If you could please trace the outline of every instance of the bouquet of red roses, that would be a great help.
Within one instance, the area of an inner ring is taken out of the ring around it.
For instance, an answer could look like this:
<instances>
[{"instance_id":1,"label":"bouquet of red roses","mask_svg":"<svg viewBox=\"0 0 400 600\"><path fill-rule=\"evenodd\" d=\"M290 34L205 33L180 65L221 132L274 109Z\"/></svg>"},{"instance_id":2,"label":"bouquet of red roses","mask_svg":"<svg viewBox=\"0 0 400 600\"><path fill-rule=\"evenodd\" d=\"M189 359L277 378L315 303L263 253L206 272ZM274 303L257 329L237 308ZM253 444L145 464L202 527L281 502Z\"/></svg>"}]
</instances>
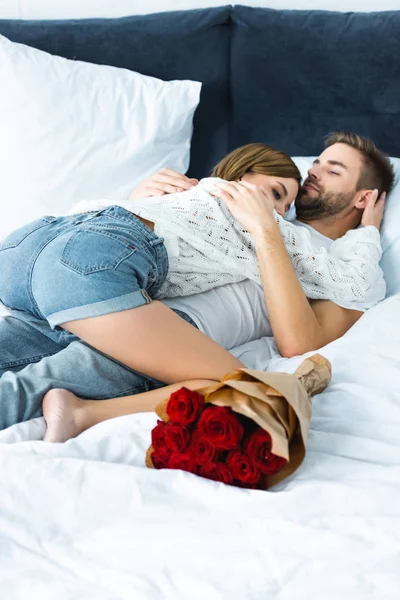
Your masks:
<instances>
[{"instance_id":1,"label":"bouquet of red roses","mask_svg":"<svg viewBox=\"0 0 400 600\"><path fill-rule=\"evenodd\" d=\"M153 468L164 468L185 470L203 477L235 486L258 489L267 489L288 476L301 464L305 454L305 446L311 414L311 396L321 391L328 385L331 376L330 363L319 354L304 360L293 376L286 373L268 373L246 369L241 369L225 376L221 382L200 390L190 390L184 387L170 395L170 397L157 405L156 412L160 418L151 433L152 444L146 454L146 466Z\"/></svg>"}]
</instances>

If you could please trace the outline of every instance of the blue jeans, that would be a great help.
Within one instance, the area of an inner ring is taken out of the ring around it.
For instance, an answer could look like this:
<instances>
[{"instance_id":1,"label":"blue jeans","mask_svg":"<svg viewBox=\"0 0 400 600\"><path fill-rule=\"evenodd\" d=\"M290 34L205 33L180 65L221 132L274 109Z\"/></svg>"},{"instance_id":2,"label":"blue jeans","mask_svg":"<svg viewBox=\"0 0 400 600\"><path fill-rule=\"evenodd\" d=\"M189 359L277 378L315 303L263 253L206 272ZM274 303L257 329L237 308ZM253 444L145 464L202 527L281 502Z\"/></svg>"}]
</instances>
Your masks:
<instances>
[{"instance_id":1,"label":"blue jeans","mask_svg":"<svg viewBox=\"0 0 400 600\"><path fill-rule=\"evenodd\" d=\"M43 217L16 230L0 243L0 302L10 309L26 312L39 319L47 321L53 329L68 321L107 314L137 307L149 303L165 281L168 270L168 255L162 239L157 236L133 214L122 207L112 206L102 210L63 217Z\"/></svg>"},{"instance_id":2,"label":"blue jeans","mask_svg":"<svg viewBox=\"0 0 400 600\"><path fill-rule=\"evenodd\" d=\"M54 331L46 321L38 319L26 313L13 310L10 316L0 318L0 429L42 415L42 398L52 388L65 388L85 399L103 399L135 394L165 386L162 382L137 372L98 351L70 333L62 330ZM197 327L190 317L181 311L173 310L180 316L192 325Z\"/></svg>"},{"instance_id":3,"label":"blue jeans","mask_svg":"<svg viewBox=\"0 0 400 600\"><path fill-rule=\"evenodd\" d=\"M133 394L163 386L162 382L144 376L99 352L60 326L64 322L122 311L149 303L164 282L168 271L168 257L163 241L130 212L121 207L112 206L102 210L63 217L43 217L16 230L0 243L0 302L10 310L10 316L0 319L0 429L40 415L43 395L50 389L57 387L65 388L84 398L97 399ZM175 311L195 326L189 316Z\"/></svg>"}]
</instances>

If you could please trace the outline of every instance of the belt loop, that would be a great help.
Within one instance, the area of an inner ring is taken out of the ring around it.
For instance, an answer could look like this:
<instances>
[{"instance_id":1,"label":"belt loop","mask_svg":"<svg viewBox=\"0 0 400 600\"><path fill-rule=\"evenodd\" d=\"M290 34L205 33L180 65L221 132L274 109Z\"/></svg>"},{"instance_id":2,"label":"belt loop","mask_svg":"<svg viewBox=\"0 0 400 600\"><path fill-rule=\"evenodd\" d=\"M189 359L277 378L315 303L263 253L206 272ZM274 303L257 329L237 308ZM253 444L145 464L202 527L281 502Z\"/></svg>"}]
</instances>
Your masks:
<instances>
[{"instance_id":1,"label":"belt loop","mask_svg":"<svg viewBox=\"0 0 400 600\"><path fill-rule=\"evenodd\" d=\"M164 238L160 237L154 240L150 240L150 245L154 247L155 246L164 243Z\"/></svg>"}]
</instances>

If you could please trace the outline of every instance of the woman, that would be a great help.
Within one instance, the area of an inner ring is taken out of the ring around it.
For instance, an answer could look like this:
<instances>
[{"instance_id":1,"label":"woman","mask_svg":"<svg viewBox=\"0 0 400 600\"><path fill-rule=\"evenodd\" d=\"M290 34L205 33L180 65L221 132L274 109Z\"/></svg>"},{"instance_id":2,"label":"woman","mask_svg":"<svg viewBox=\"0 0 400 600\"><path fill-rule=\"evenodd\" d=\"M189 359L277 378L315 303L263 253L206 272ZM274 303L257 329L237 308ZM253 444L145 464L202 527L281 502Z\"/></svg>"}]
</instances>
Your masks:
<instances>
[{"instance_id":1,"label":"woman","mask_svg":"<svg viewBox=\"0 0 400 600\"><path fill-rule=\"evenodd\" d=\"M99 391L99 383L96 378L97 389L89 389L88 397L108 397L118 395L122 395L123 391L127 394L130 392L129 387L124 388L120 386L115 393L115 388L110 390L110 386L109 381L106 381L107 375L112 371L114 372L117 365L119 364L118 359L113 361L102 354L102 352L97 352L92 348L85 346L75 341L68 349L69 357L70 360L72 355L72 363L75 359L76 369L76 379L80 384L76 387L76 382L71 385L71 381L65 380L63 382L63 386L68 387L68 389L72 390L81 395L85 396L84 392L80 391L82 388L82 383L78 380L83 375L78 372L82 362L89 362L87 358L87 352L91 353L89 360L93 362L91 363L93 370L96 374L101 373L105 374L103 378L105 385L101 391ZM244 149L248 151L250 149L253 153L252 159L253 163L251 167L254 171L262 167L264 170L271 169L272 157L276 159L278 154L279 161L284 162L285 169L287 166L287 160L289 160L289 168L293 169L293 164L289 158L285 155L282 156L282 153L276 153L274 150L271 157L270 151L267 147L260 145L252 145ZM151 181L150 190L143 189L150 184L146 182L142 189L137 190L136 194L142 196L148 193L166 193L172 190L175 191L176 187L171 184L171 181L174 181L174 177L178 178L180 189L183 189L193 183L182 176L175 174L171 176L171 173L167 174L158 175L158 180ZM259 320L259 326L250 333L250 328L244 331L244 337L243 339L236 337L234 342L231 342L231 346L225 339L218 339L218 336L214 335L216 330L211 331L211 335L221 343L225 348L229 348L233 345L237 345L261 336L270 334L270 331L267 331L268 323L267 318ZM225 373L234 368L238 368L244 365L235 359L230 354L221 352L222 349L217 346L220 356L223 354L226 356L228 354L228 360L226 360L225 365L229 364L229 367L223 366L220 368L221 375L210 377L213 379L218 379ZM144 389L148 389L151 387L157 387L163 385L158 376L158 381L154 381L151 377L145 378L139 376L139 384L133 389L136 393L140 388ZM25 377L25 383L30 390L32 396L32 371L35 369L31 369L31 376L29 381L29 375L25 372L30 369L24 369L24 372L19 375L14 377L14 381L9 382L13 384L15 389L15 384L18 377L20 381ZM249 167L247 163L247 170L244 174L244 177L248 177L251 181L257 180L265 185L270 182L271 176L267 176L262 180L258 177L259 173L249 172ZM241 284L234 284L231 286L226 286L223 288L217 288L213 291L215 292L213 300L214 304L218 297L218 291L220 290L219 296L223 296L227 291L228 288L236 286L239 289L242 284L243 288L251 282L244 282ZM279 212L283 212L290 202L290 198L286 197L281 203L278 192L275 197L276 207ZM231 168L235 166L235 161L232 161L232 157L235 157L235 153L231 153L219 166L219 168L224 167L229 167ZM37 416L37 413L31 411L30 413L25 411L23 414L19 413L13 421L14 422L35 416ZM67 351L65 349L54 356L44 360L48 363L52 361L60 366L61 355ZM196 348L194 353L192 352L197 359L203 360L203 363L208 361L203 359L203 356L200 356L204 350L205 344L204 346ZM262 312L261 310L255 310L247 322L256 321L257 313L259 317ZM74 340L78 340L78 338L74 336L67 338L64 337L63 343ZM12 375L10 372L5 375L0 382L5 383L5 376L9 381ZM186 348L188 348L187 341L187 337L182 337L182 345ZM229 320L226 324L225 330L229 330L234 331ZM182 316L192 325L195 325L192 320L183 314L178 312ZM188 329L193 331L191 332L202 336L194 327L191 328L188 324ZM118 376L119 384L123 386L123 375L121 378L119 373ZM254 152L255 148L258 152L257 159L258 160L254 161ZM193 300L197 297L187 297L187 301ZM283 184L289 187L288 181L283 180ZM250 299L248 296L247 305L251 307ZM168 301L170 306L174 307L173 302L175 301ZM41 368L43 366L40 362L36 370ZM168 355L168 363L171 367L170 359L170 355ZM41 372L41 382L45 379ZM86 350L86 355L82 354L82 350ZM83 376L86 382L88 378L84 375ZM40 324L42 325L44 321L40 320ZM126 365L125 360L120 361ZM59 385L60 378L56 381ZM161 181L164 177L167 181ZM189 375L189 379L193 379L193 377ZM18 316L22 318L22 313ZM189 351L194 349L189 347ZM177 321L181 321L180 320L177 316ZM106 353L109 355L112 353L108 352ZM262 151L260 157L260 149ZM133 193L133 201L135 195ZM133 374L137 377L137 373ZM184 378L180 377L180 381ZM226 178L226 173L223 173ZM23 315L26 318L25 312ZM167 382L167 379L162 380ZM252 289L257 289L257 285L256 287ZM177 310L175 303L175 310ZM250 336L252 332L253 337ZM204 342L202 338L201 343ZM217 368L221 366L218 364ZM296 194L297 192L297 186L296 187ZM260 174L264 176L264 173ZM160 189L163 187L164 185L164 189ZM202 297L202 294L198 295ZM200 368L203 368L202 364ZM12 424L9 421L8 424ZM79 385L81 386L79 390ZM243 314L242 310L241 314ZM121 365L119 365L120 369ZM164 360L165 362L165 355Z\"/></svg>"},{"instance_id":2,"label":"woman","mask_svg":"<svg viewBox=\"0 0 400 600\"><path fill-rule=\"evenodd\" d=\"M193 238L176 252L177 237L166 231L168 239L164 240L155 234L167 225L156 217L151 221L146 217L153 206L152 214L160 214L159 199L129 200L129 209L119 206L57 218L47 217L25 226L10 235L0 246L0 298L15 318L41 325L43 332L57 342L78 338L130 368L167 383L202 377L219 378L226 372L242 365L239 361L159 301L161 287L168 283L164 296L175 296L180 285L182 295L249 278L247 271L257 272L257 261L254 247L248 249L247 240L251 237L231 215L222 202L213 201L209 193L195 186L196 204L208 202L216 215L218 211L226 231L219 229L219 235L225 237L233 231L235 242L243 246L249 258L244 265L230 256L230 272L224 272L223 255L231 250L229 244L222 241L211 258L195 246L195 238L200 236L199 227L193 226ZM252 183L263 186L267 193L264 199L283 212L295 198L299 188L300 172L287 155L260 144L243 147L233 153L241 188ZM174 196L178 206L169 212L170 218L186 208L179 203L179 194ZM201 261L200 270L193 275L193 265ZM232 154L224 160L228 169L232 161ZM205 263L209 273L201 272ZM201 222L204 237L208 233ZM186 238L191 237L189 228L185 233ZM213 220L210 231L217 226ZM173 262L175 271L168 266Z\"/></svg>"}]
</instances>

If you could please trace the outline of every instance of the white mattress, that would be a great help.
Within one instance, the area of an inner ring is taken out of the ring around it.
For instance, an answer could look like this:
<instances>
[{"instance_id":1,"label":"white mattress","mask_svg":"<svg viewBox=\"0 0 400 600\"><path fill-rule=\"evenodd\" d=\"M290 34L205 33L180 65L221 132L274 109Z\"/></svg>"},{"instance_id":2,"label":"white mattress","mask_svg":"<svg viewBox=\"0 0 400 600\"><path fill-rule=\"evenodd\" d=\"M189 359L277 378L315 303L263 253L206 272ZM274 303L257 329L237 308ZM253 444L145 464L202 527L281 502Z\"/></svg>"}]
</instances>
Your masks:
<instances>
[{"instance_id":1,"label":"white mattress","mask_svg":"<svg viewBox=\"0 0 400 600\"><path fill-rule=\"evenodd\" d=\"M2 599L86 599L183 600L371 600L383 600L399 598L400 574L400 295L372 309L341 339L322 349L333 365L333 380L328 389L314 400L312 425L305 462L294 476L270 492L242 490L219 484L179 471L157 471L144 468L144 456L156 418L150 413L113 419L97 426L65 444L49 444L39 441L44 429L42 418L0 432L0 586ZM302 358L271 360L271 341L264 340L244 346L246 363L261 368L293 371Z\"/></svg>"}]
</instances>

